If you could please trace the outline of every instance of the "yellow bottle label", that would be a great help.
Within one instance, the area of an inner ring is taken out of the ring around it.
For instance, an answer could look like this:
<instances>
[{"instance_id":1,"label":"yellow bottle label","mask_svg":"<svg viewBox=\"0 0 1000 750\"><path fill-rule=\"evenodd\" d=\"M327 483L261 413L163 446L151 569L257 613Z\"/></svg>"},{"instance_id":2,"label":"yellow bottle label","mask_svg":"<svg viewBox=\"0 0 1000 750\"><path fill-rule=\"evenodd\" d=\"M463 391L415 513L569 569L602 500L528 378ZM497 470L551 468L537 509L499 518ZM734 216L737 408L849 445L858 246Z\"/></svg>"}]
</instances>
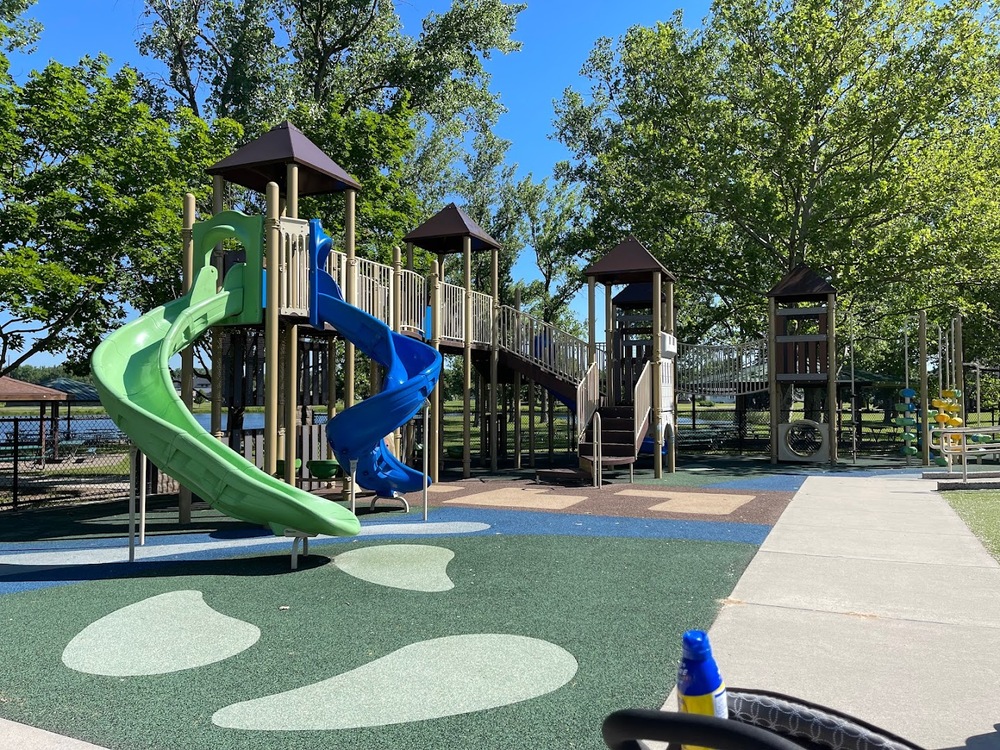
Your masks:
<instances>
[{"instance_id":1,"label":"yellow bottle label","mask_svg":"<svg viewBox=\"0 0 1000 750\"><path fill-rule=\"evenodd\" d=\"M728 709L725 684L721 684L713 693L701 695L686 695L679 692L679 708L680 712L712 716L724 719L728 719ZM682 745L683 750L710 750L699 746Z\"/></svg>"}]
</instances>

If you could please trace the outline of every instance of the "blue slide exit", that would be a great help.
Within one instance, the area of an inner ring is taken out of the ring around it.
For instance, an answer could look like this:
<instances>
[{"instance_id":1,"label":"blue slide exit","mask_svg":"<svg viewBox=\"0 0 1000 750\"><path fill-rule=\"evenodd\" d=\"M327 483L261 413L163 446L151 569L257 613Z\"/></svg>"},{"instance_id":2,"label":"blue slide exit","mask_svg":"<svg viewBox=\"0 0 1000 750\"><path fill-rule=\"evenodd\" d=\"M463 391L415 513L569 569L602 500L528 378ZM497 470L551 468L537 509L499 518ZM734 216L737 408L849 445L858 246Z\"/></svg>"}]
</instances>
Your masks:
<instances>
[{"instance_id":1,"label":"blue slide exit","mask_svg":"<svg viewBox=\"0 0 1000 750\"><path fill-rule=\"evenodd\" d=\"M384 497L424 489L424 474L405 465L394 456L384 441L384 437L410 420L422 407L440 377L442 359L440 353L424 343L395 332L377 318L346 302L336 282L324 269L333 241L323 230L318 219L310 220L310 323L320 329L327 322L367 356L387 369L381 392L338 413L327 425L327 437L338 462L348 471L351 461L357 461L356 478L359 485Z\"/></svg>"}]
</instances>

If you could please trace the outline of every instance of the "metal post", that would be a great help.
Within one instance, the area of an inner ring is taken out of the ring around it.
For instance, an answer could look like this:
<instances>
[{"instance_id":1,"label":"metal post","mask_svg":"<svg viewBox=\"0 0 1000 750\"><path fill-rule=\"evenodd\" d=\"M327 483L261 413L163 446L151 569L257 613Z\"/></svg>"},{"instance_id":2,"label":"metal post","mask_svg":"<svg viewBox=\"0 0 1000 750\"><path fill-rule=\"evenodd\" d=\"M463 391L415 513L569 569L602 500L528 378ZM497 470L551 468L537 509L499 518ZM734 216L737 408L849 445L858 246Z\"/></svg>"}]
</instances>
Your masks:
<instances>
[{"instance_id":1,"label":"metal post","mask_svg":"<svg viewBox=\"0 0 1000 750\"><path fill-rule=\"evenodd\" d=\"M920 386L921 441L921 451L922 463L925 467L930 465L930 429L928 413L929 403L928 362L927 339L927 323L925 310L920 310L918 314L918 335Z\"/></svg>"},{"instance_id":2,"label":"metal post","mask_svg":"<svg viewBox=\"0 0 1000 750\"><path fill-rule=\"evenodd\" d=\"M130 563L135 561L136 517L136 472L137 448L131 444L129 451L129 487L130 487L128 512L129 520L128 559Z\"/></svg>"},{"instance_id":3,"label":"metal post","mask_svg":"<svg viewBox=\"0 0 1000 750\"><path fill-rule=\"evenodd\" d=\"M356 514L356 474L358 461L355 459L350 461L350 470L349 507L352 514Z\"/></svg>"},{"instance_id":4,"label":"metal post","mask_svg":"<svg viewBox=\"0 0 1000 750\"><path fill-rule=\"evenodd\" d=\"M429 422L430 401L425 400L423 408L423 447L422 451L423 471L424 478L422 494L423 514L423 519L426 523L428 519L428 489L429 483L428 458L429 434L428 430Z\"/></svg>"},{"instance_id":5,"label":"metal post","mask_svg":"<svg viewBox=\"0 0 1000 750\"><path fill-rule=\"evenodd\" d=\"M182 238L183 270L182 290L186 295L190 290L193 282L194 266L193 228L195 219L195 196L188 192L184 197ZM181 381L182 401L190 411L193 405L192 381L193 377L193 348L189 346L181 354ZM178 519L180 523L189 523L191 519L192 494L189 488L181 486L178 499Z\"/></svg>"},{"instance_id":6,"label":"metal post","mask_svg":"<svg viewBox=\"0 0 1000 750\"><path fill-rule=\"evenodd\" d=\"M138 482L139 492L139 545L144 546L145 542L147 493L146 489L147 473L147 468L148 464L146 455L140 451L137 452L138 462L138 470L139 478Z\"/></svg>"}]
</instances>

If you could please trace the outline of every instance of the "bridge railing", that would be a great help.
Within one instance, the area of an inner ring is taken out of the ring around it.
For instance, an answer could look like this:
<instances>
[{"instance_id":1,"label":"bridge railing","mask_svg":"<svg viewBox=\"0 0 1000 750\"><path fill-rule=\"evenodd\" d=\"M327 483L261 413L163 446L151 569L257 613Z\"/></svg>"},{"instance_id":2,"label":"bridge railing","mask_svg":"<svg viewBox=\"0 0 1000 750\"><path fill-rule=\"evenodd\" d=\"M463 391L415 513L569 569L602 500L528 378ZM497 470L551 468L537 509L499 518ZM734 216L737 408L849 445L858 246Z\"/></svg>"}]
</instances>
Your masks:
<instances>
[{"instance_id":1,"label":"bridge railing","mask_svg":"<svg viewBox=\"0 0 1000 750\"><path fill-rule=\"evenodd\" d=\"M589 362L587 342L568 333L527 313L508 306L501 306L499 315L498 346L545 370L574 383L580 383L587 373Z\"/></svg>"}]
</instances>

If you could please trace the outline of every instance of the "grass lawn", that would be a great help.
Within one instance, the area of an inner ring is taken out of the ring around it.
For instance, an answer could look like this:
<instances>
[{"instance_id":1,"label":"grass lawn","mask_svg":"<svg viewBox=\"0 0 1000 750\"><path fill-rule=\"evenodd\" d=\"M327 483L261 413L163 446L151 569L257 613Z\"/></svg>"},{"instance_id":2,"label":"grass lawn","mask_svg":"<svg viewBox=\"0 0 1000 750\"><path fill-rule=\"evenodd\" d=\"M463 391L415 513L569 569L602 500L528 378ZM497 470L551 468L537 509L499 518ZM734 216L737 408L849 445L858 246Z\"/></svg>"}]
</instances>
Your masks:
<instances>
[{"instance_id":1,"label":"grass lawn","mask_svg":"<svg viewBox=\"0 0 1000 750\"><path fill-rule=\"evenodd\" d=\"M945 498L974 533L982 542L989 553L1000 561L1000 492L989 490L971 490L969 491L955 491L942 493Z\"/></svg>"}]
</instances>

